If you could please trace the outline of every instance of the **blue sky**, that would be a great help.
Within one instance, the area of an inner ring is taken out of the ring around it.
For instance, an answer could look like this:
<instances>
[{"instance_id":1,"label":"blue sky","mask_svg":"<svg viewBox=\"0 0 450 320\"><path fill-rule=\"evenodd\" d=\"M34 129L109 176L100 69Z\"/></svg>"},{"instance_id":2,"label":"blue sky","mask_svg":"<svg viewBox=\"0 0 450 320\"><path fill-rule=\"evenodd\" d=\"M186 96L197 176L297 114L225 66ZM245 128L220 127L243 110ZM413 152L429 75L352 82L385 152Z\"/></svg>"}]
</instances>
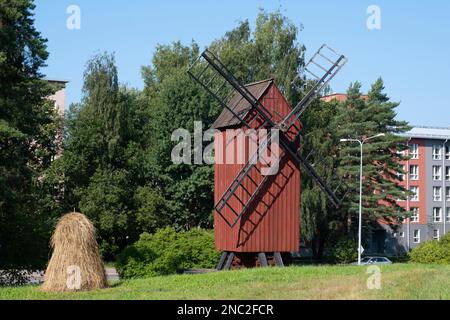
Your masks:
<instances>
[{"instance_id":1,"label":"blue sky","mask_svg":"<svg viewBox=\"0 0 450 320\"><path fill-rule=\"evenodd\" d=\"M425 1L349 0L345 1L331 0L312 1L286 0L271 1L259 0L196 1L116 0L36 0L36 26L48 40L49 57L48 66L43 72L50 78L70 80L67 91L67 104L79 101L81 95L82 79L85 63L93 54L103 51L115 52L120 81L134 87L143 88L143 83L140 73L141 66L150 64L156 44L166 44L179 40L188 45L193 39L203 47L237 25L240 20L248 19L253 26L259 7L269 11L279 9L297 25L304 27L299 36L299 41L307 47L307 58L324 42L349 57L349 62L332 83L334 92L344 92L351 82L360 81L366 91L378 76L382 76L385 82L386 90L393 100L401 102L397 117L416 125L441 126L450 126L450 1L443 0ZM78 5L81 10L81 30L69 30L66 26L67 15L66 10L69 5ZM370 30L365 26L368 16L366 12L368 5L377 5L381 10L381 30Z\"/></svg>"}]
</instances>

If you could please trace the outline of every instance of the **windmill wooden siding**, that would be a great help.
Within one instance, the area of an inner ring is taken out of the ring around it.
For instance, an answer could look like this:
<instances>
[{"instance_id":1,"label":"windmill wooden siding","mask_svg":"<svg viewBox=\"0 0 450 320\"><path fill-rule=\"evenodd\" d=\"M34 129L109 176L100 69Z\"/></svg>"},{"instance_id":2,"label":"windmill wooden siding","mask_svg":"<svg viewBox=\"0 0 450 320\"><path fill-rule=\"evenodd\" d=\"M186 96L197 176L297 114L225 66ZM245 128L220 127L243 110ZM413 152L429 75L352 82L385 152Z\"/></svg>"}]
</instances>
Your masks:
<instances>
[{"instance_id":1,"label":"windmill wooden siding","mask_svg":"<svg viewBox=\"0 0 450 320\"><path fill-rule=\"evenodd\" d=\"M219 213L215 212L214 223L216 248L221 251L240 252L287 252L299 250L300 227L300 170L297 164L288 156L283 156L284 150L280 146L280 154L281 160L278 173L272 177L254 200L252 204L242 218L234 227L230 227L224 219L232 222L236 217L227 206ZM245 129L233 118L228 110L224 110L213 126L218 130L215 135L216 160L215 169L215 203L217 203L244 165L236 163L226 164L224 159L218 158L231 152L237 159L238 139L233 139L231 143L227 140L227 130L234 130ZM291 108L272 79L245 86L255 96L270 113L273 120L276 124L291 111ZM255 115L246 103L241 101L235 107L235 112L242 112L247 122ZM241 187L236 190L236 195L245 204L249 197ZM235 196L228 201L233 208L242 209L243 205ZM297 123L287 135L291 140L295 136L301 124ZM254 171L251 176L258 184L263 177ZM257 187L247 181L244 186L252 193ZM238 94L230 100L238 101ZM257 168L262 168L259 162ZM248 140L245 148L248 149ZM247 155L245 161L249 160Z\"/></svg>"}]
</instances>

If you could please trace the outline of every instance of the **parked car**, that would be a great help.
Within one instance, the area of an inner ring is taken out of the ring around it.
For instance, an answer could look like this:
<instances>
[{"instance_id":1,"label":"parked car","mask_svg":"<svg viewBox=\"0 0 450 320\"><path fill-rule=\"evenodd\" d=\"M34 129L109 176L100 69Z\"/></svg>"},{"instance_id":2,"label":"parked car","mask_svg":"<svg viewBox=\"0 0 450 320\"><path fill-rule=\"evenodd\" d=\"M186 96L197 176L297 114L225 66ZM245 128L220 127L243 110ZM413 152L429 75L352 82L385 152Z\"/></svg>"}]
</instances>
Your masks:
<instances>
[{"instance_id":1,"label":"parked car","mask_svg":"<svg viewBox=\"0 0 450 320\"><path fill-rule=\"evenodd\" d=\"M380 264L392 264L392 260L391 262L387 257L365 257L361 259L361 265ZM358 265L358 262L355 262L351 264L354 265Z\"/></svg>"}]
</instances>

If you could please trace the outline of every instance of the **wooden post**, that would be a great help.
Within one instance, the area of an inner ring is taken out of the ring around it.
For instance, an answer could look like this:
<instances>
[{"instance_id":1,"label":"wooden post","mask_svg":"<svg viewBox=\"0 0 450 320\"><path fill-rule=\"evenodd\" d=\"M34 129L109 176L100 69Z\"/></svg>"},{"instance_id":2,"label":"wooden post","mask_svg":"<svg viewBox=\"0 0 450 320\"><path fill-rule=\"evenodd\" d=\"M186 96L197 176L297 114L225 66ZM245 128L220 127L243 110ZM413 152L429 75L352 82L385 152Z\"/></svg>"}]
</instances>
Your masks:
<instances>
[{"instance_id":1,"label":"wooden post","mask_svg":"<svg viewBox=\"0 0 450 320\"><path fill-rule=\"evenodd\" d=\"M234 257L235 256L233 252L231 252L228 254L228 258L225 265L223 269L225 270L229 270L231 267Z\"/></svg>"},{"instance_id":2,"label":"wooden post","mask_svg":"<svg viewBox=\"0 0 450 320\"><path fill-rule=\"evenodd\" d=\"M267 257L266 259L266 255L263 251L262 253L258 253L258 257L262 267L266 267L268 266Z\"/></svg>"},{"instance_id":3,"label":"wooden post","mask_svg":"<svg viewBox=\"0 0 450 320\"><path fill-rule=\"evenodd\" d=\"M284 267L284 265L282 257L280 253L281 252L274 252L274 256L275 262L277 266Z\"/></svg>"},{"instance_id":4,"label":"wooden post","mask_svg":"<svg viewBox=\"0 0 450 320\"><path fill-rule=\"evenodd\" d=\"M220 271L221 270L224 268L224 264L228 255L228 252L224 251L226 252L223 252L220 259L216 269Z\"/></svg>"}]
</instances>

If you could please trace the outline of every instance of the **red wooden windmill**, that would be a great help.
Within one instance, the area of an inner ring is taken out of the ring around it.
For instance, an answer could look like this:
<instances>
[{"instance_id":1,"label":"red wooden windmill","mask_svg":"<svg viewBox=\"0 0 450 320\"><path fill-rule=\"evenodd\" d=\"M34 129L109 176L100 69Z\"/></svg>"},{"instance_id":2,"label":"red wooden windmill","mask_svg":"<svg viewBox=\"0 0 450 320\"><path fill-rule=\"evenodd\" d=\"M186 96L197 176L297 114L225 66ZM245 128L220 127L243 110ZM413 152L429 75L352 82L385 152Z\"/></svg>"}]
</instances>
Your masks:
<instances>
[{"instance_id":1,"label":"red wooden windmill","mask_svg":"<svg viewBox=\"0 0 450 320\"><path fill-rule=\"evenodd\" d=\"M266 253L273 257L276 264L283 265L281 253L298 251L300 232L300 169L310 175L335 206L339 206L346 192L332 181L326 181L319 176L314 167L300 152L301 132L300 116L328 83L346 63L346 58L323 44L302 70L300 77L310 74L314 79L312 87L294 108L290 106L275 83L272 79L246 85L240 83L212 52L205 50L189 69L190 76L210 94L224 109L213 126L217 130L215 136L215 212L214 223L216 248L223 253L217 269L229 269L232 264L253 265L258 262L263 266L268 265ZM268 155L273 155L278 149L280 154L271 164L277 171L264 170L269 163ZM231 163L219 157L235 154ZM252 135L247 133L264 131L265 135Z\"/></svg>"}]
</instances>

